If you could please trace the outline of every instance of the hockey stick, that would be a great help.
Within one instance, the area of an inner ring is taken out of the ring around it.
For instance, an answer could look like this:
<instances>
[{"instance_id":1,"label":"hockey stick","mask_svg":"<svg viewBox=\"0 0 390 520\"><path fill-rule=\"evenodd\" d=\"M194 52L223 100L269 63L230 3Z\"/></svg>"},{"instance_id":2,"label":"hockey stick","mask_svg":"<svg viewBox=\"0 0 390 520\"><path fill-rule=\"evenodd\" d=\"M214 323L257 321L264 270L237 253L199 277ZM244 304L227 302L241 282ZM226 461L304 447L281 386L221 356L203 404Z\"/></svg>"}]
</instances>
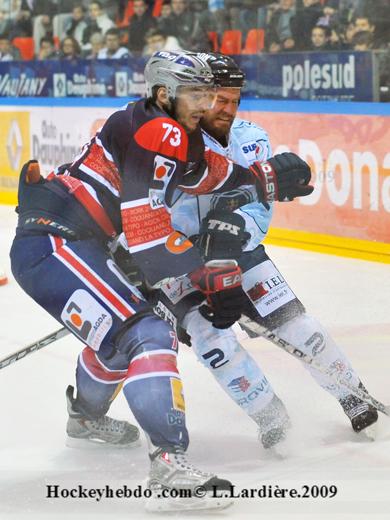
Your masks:
<instances>
[{"instance_id":1,"label":"hockey stick","mask_svg":"<svg viewBox=\"0 0 390 520\"><path fill-rule=\"evenodd\" d=\"M20 350L15 352L0 360L0 369L8 366L13 363L38 350L48 345L69 334L71 332L66 328L64 327L27 346Z\"/></svg>"},{"instance_id":2,"label":"hockey stick","mask_svg":"<svg viewBox=\"0 0 390 520\"><path fill-rule=\"evenodd\" d=\"M368 392L356 387L336 374L331 372L318 362L312 357L278 336L266 328L256 322L245 316L243 316L239 319L239 323L244 330L259 337L263 337L267 339L277 346L303 362L314 367L314 368L328 377L335 383L340 386L347 388L355 395L368 404L369 404L385 415L390 416L390 406L385 405L371 396Z\"/></svg>"}]
</instances>

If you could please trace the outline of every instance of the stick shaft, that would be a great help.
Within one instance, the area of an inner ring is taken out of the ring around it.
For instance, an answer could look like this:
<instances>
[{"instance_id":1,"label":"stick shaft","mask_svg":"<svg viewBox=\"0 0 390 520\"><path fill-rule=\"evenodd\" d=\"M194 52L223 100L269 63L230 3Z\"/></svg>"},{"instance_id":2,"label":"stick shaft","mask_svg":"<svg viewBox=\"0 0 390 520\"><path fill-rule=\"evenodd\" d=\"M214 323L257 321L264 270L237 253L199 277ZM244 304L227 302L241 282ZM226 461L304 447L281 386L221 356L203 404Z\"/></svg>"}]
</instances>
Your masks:
<instances>
[{"instance_id":1,"label":"stick shaft","mask_svg":"<svg viewBox=\"0 0 390 520\"><path fill-rule=\"evenodd\" d=\"M69 330L64 327L19 350L15 352L0 360L0 369L4 368L10 365L32 353L43 348L48 345L69 334Z\"/></svg>"},{"instance_id":2,"label":"stick shaft","mask_svg":"<svg viewBox=\"0 0 390 520\"><path fill-rule=\"evenodd\" d=\"M390 416L390 406L385 405L373 397L367 392L360 388L356 387L349 382L338 376L336 372L331 372L312 357L278 336L261 325L247 317L241 317L239 322L245 330L267 339L277 346L301 361L312 366L317 370L325 375L338 385L349 389L352 393L384 414Z\"/></svg>"}]
</instances>

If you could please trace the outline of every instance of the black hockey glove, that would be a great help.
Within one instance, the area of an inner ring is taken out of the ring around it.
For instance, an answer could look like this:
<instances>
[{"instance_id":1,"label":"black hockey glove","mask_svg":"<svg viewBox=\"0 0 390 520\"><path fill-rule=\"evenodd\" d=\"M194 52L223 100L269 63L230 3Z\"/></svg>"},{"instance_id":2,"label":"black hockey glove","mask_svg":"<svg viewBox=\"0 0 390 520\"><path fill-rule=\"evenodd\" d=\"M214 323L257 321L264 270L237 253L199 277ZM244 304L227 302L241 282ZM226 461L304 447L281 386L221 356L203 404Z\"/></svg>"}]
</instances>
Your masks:
<instances>
[{"instance_id":1,"label":"black hockey glove","mask_svg":"<svg viewBox=\"0 0 390 520\"><path fill-rule=\"evenodd\" d=\"M214 327L222 329L228 328L234 324L240 317L248 302L248 298L241 285L242 279L242 273L240 268L236 262L221 262L216 261L210 262L206 265L189 274L193 286L199 290L206 296L208 305L203 305L198 309L207 320L211 321Z\"/></svg>"},{"instance_id":2,"label":"black hockey glove","mask_svg":"<svg viewBox=\"0 0 390 520\"><path fill-rule=\"evenodd\" d=\"M211 210L202 221L200 228L199 237L196 243L205 262L218 259L236 259L242 254L242 250L245 244L250 237L249 233L245 232L245 221L243 217L237 214L227 210Z\"/></svg>"},{"instance_id":3,"label":"black hockey glove","mask_svg":"<svg viewBox=\"0 0 390 520\"><path fill-rule=\"evenodd\" d=\"M145 282L143 273L135 263L130 253L124 233L122 233L114 239L109 245L109 251L115 263L123 273L131 284L137 287L141 290L145 290L144 282Z\"/></svg>"},{"instance_id":4,"label":"black hockey glove","mask_svg":"<svg viewBox=\"0 0 390 520\"><path fill-rule=\"evenodd\" d=\"M250 169L256 178L257 191L259 198L262 202L285 201L290 201L297 197L301 197L306 196L312 193L314 187L309 184L311 177L311 171L309 165L296 154L288 152L277 155L262 163L258 162L253 163Z\"/></svg>"}]
</instances>

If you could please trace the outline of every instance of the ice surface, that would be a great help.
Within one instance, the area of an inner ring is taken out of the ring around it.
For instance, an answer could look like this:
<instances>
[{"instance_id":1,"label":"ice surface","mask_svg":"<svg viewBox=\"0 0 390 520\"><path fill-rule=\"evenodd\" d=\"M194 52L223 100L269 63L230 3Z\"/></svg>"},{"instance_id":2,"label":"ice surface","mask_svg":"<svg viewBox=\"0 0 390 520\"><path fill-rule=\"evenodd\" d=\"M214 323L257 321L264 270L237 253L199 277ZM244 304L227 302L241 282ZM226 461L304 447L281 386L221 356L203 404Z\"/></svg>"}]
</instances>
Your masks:
<instances>
[{"instance_id":1,"label":"ice surface","mask_svg":"<svg viewBox=\"0 0 390 520\"><path fill-rule=\"evenodd\" d=\"M293 426L286 448L288 454L284 460L264 451L257 442L256 427L220 389L206 369L199 364L188 347L182 345L179 360L187 403L187 419L191 437L189 454L195 464L230 479L238 489L272 484L299 488L303 485L338 485L336 498L298 499L237 499L231 509L212 514L177 514L176 517L241 519L248 518L309 520L382 519L390 519L390 420L382 414L378 426L378 439L374 442L363 442L352 430L338 403L318 387L297 361L264 340L247 340L242 342L261 365L291 414ZM143 481L149 468L145 444L130 451L107 449L81 450L64 447L66 422L65 387L74 381L74 368L81 343L69 336L2 370L0 380L1 418L0 441L0 519L56 519L109 517L113 519L147 518L142 499L46 499L46 485L55 483L64 488L85 487L135 487ZM268 246L269 254L311 313L321 320L348 354L370 392L387 405L390 401L390 322L390 268L386 265ZM16 220L12 207L0 207L0 265L8 272L10 283L0 288L0 358L61 327L20 290L10 273L8 255ZM120 395L112 406L111 415L120 418L130 418L125 399Z\"/></svg>"}]
</instances>

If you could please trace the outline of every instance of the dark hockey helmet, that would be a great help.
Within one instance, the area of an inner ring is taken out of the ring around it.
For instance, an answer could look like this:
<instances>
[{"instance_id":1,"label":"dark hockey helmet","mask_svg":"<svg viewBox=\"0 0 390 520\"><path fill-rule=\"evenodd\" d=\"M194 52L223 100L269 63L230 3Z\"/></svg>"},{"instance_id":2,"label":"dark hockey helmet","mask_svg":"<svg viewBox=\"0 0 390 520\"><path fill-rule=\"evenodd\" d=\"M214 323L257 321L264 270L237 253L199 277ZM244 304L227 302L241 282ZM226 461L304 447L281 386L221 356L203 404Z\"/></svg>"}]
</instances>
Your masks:
<instances>
[{"instance_id":1,"label":"dark hockey helmet","mask_svg":"<svg viewBox=\"0 0 390 520\"><path fill-rule=\"evenodd\" d=\"M206 60L211 68L214 78L215 87L231 87L242 88L245 81L245 74L231 57L218 53L208 53Z\"/></svg>"}]
</instances>

